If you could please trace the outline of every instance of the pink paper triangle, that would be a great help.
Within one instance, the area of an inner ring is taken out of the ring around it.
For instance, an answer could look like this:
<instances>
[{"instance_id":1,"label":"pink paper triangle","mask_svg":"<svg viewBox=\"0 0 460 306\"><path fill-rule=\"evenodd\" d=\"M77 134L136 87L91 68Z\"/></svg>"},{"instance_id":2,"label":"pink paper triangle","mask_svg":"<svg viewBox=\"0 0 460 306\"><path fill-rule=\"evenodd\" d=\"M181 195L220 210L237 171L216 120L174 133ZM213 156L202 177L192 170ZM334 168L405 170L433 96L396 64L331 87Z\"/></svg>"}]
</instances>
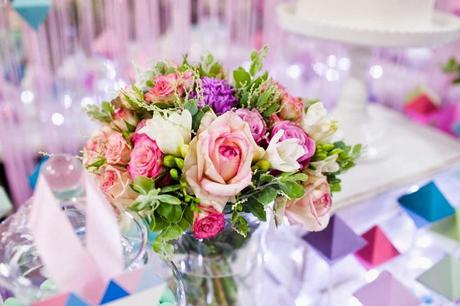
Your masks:
<instances>
[{"instance_id":1,"label":"pink paper triangle","mask_svg":"<svg viewBox=\"0 0 460 306\"><path fill-rule=\"evenodd\" d=\"M136 270L127 272L119 276L114 279L118 285L119 285L124 289L130 293L134 293L143 274L142 270L138 269Z\"/></svg>"},{"instance_id":2,"label":"pink paper triangle","mask_svg":"<svg viewBox=\"0 0 460 306\"><path fill-rule=\"evenodd\" d=\"M371 268L377 266L386 262L399 255L399 252L394 246L378 225L373 227L361 236L368 242L366 246L355 253L356 256L360 261L366 268Z\"/></svg>"},{"instance_id":3,"label":"pink paper triangle","mask_svg":"<svg viewBox=\"0 0 460 306\"><path fill-rule=\"evenodd\" d=\"M70 295L70 293L65 293L50 298L45 300L46 301L40 301L33 304L33 306L65 306Z\"/></svg>"}]
</instances>

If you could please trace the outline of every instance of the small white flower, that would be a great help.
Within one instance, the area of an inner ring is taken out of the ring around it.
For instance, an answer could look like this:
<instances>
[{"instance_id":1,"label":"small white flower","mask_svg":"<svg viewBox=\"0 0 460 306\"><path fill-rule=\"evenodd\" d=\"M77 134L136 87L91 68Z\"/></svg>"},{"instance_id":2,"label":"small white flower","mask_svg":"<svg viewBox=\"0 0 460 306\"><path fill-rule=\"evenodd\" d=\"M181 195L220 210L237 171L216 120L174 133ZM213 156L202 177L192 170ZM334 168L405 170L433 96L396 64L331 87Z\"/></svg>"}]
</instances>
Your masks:
<instances>
[{"instance_id":1,"label":"small white flower","mask_svg":"<svg viewBox=\"0 0 460 306\"><path fill-rule=\"evenodd\" d=\"M298 144L298 140L293 138L278 142L283 135L284 131L280 130L271 139L266 151L264 158L270 162L272 168L280 171L287 172L292 172L298 170L301 166L297 160L304 155L305 152L302 146Z\"/></svg>"},{"instance_id":2,"label":"small white flower","mask_svg":"<svg viewBox=\"0 0 460 306\"><path fill-rule=\"evenodd\" d=\"M340 170L340 166L339 165L336 161L338 156L336 155L331 155L326 158L326 159L314 162L309 163L316 168L315 172L318 173L332 173L336 172Z\"/></svg>"},{"instance_id":3,"label":"small white flower","mask_svg":"<svg viewBox=\"0 0 460 306\"><path fill-rule=\"evenodd\" d=\"M151 119L147 121L145 126L138 133L144 133L152 139L155 140L161 151L165 154L170 154L178 156L180 155L180 147L191 142L192 117L190 112L188 110L184 110L180 113L176 112L171 113L168 117L164 117L159 114L155 113Z\"/></svg>"},{"instance_id":4,"label":"small white flower","mask_svg":"<svg viewBox=\"0 0 460 306\"><path fill-rule=\"evenodd\" d=\"M322 103L318 102L308 107L307 111L304 117L302 126L309 136L313 138L316 142L317 141L325 140L336 132L337 128L336 121L331 118L328 114Z\"/></svg>"}]
</instances>

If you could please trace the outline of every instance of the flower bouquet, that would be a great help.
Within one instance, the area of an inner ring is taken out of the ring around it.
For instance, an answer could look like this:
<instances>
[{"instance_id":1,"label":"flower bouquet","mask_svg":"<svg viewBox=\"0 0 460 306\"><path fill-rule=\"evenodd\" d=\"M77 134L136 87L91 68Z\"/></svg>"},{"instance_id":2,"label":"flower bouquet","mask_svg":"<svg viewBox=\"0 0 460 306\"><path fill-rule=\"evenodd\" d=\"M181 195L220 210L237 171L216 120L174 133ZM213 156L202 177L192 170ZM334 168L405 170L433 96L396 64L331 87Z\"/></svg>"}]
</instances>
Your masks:
<instances>
[{"instance_id":1,"label":"flower bouquet","mask_svg":"<svg viewBox=\"0 0 460 306\"><path fill-rule=\"evenodd\" d=\"M199 63L193 64L185 56L180 64L162 61L138 75L136 83L120 91L116 99L87 107L87 113L104 124L103 128L92 136L82 150L85 167L96 176L101 188L116 208L135 210L144 217L152 232L157 233L152 248L167 258L176 253L212 258L212 266L200 270L212 274L211 279L191 279L189 288L203 288L201 295L207 295L206 299L200 301L200 290L188 302L192 304L235 305L239 303L237 282L233 276L230 258L234 259L236 250L247 249L248 241L258 227L258 222L267 221L267 212L272 210L277 225L285 219L291 224L297 224L310 231L317 231L326 227L331 213L332 193L340 190L339 174L355 165L355 160L360 152L360 145L350 146L341 141L332 141L337 125L319 101L294 97L263 70L263 62L267 49L252 52L248 68L238 67L228 77L222 65L211 55L204 56Z\"/></svg>"}]
</instances>

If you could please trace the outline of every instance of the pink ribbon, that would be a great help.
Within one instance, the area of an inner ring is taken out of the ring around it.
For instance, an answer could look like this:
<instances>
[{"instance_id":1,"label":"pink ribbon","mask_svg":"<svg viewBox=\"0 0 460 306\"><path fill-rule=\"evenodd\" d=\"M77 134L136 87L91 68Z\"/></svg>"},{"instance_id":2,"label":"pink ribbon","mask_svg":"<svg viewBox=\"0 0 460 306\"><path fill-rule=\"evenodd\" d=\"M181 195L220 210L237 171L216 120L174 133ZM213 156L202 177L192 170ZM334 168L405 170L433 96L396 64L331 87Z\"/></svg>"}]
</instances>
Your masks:
<instances>
[{"instance_id":1,"label":"pink ribbon","mask_svg":"<svg viewBox=\"0 0 460 306\"><path fill-rule=\"evenodd\" d=\"M104 285L111 278L123 272L124 264L120 232L114 212L102 193L95 185L92 179L86 173L84 177L86 186L86 245L85 247L75 233L73 228L53 194L44 177L41 175L34 195L29 224L35 245L49 277L57 284L60 290L74 292L91 303L98 303L104 290Z\"/></svg>"}]
</instances>

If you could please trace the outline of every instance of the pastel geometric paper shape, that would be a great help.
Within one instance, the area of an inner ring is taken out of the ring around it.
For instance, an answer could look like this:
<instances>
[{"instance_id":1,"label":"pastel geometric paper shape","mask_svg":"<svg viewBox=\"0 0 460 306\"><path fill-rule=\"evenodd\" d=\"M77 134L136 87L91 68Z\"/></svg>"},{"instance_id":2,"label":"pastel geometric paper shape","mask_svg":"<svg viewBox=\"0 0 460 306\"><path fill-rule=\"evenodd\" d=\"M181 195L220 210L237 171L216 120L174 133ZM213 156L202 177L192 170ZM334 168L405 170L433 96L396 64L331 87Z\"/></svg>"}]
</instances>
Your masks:
<instances>
[{"instance_id":1,"label":"pastel geometric paper shape","mask_svg":"<svg viewBox=\"0 0 460 306\"><path fill-rule=\"evenodd\" d=\"M18 300L19 299L13 298L9 298L7 299L6 299L2 305L5 306L27 306Z\"/></svg>"},{"instance_id":2,"label":"pastel geometric paper shape","mask_svg":"<svg viewBox=\"0 0 460 306\"><path fill-rule=\"evenodd\" d=\"M47 17L51 6L51 0L14 0L12 6L18 13L30 26L36 30L43 24Z\"/></svg>"},{"instance_id":3,"label":"pastel geometric paper shape","mask_svg":"<svg viewBox=\"0 0 460 306\"><path fill-rule=\"evenodd\" d=\"M448 255L442 259L438 262L431 268L420 275L417 279L422 284L448 299L453 302L460 300L460 261L451 255Z\"/></svg>"},{"instance_id":4,"label":"pastel geometric paper shape","mask_svg":"<svg viewBox=\"0 0 460 306\"><path fill-rule=\"evenodd\" d=\"M121 275L114 278L117 284L118 284L128 292L132 293L135 292L139 282L143 274L143 270L137 269L132 271L126 272Z\"/></svg>"},{"instance_id":5,"label":"pastel geometric paper shape","mask_svg":"<svg viewBox=\"0 0 460 306\"><path fill-rule=\"evenodd\" d=\"M422 228L427 226L432 223L430 222L424 218L417 214L412 212L411 210L406 209L403 207L402 207L406 214L412 219L414 223L417 228Z\"/></svg>"},{"instance_id":6,"label":"pastel geometric paper shape","mask_svg":"<svg viewBox=\"0 0 460 306\"><path fill-rule=\"evenodd\" d=\"M458 210L455 215L449 217L438 222L433 224L430 228L430 230L439 234L455 241L460 242L460 213Z\"/></svg>"},{"instance_id":7,"label":"pastel geometric paper shape","mask_svg":"<svg viewBox=\"0 0 460 306\"><path fill-rule=\"evenodd\" d=\"M121 287L115 282L111 280L108 285L103 297L100 303L100 305L106 304L108 303L124 297L128 296L129 294L126 290Z\"/></svg>"},{"instance_id":8,"label":"pastel geometric paper shape","mask_svg":"<svg viewBox=\"0 0 460 306\"><path fill-rule=\"evenodd\" d=\"M417 306L421 304L421 301L406 287L395 278L394 278L392 274L384 270L374 281L365 285L352 294L365 306Z\"/></svg>"},{"instance_id":9,"label":"pastel geometric paper shape","mask_svg":"<svg viewBox=\"0 0 460 306\"><path fill-rule=\"evenodd\" d=\"M411 112L425 115L430 114L438 110L438 107L427 94L420 94L413 99L404 106L404 110L407 112Z\"/></svg>"},{"instance_id":10,"label":"pastel geometric paper shape","mask_svg":"<svg viewBox=\"0 0 460 306\"><path fill-rule=\"evenodd\" d=\"M159 305L160 298L162 294L166 288L166 283L164 282L161 284L150 288L123 298L117 300L104 305L108 306L126 306L149 305Z\"/></svg>"},{"instance_id":11,"label":"pastel geometric paper shape","mask_svg":"<svg viewBox=\"0 0 460 306\"><path fill-rule=\"evenodd\" d=\"M92 306L81 299L76 295L72 293L65 293L47 299L43 301L36 302L31 305L36 306Z\"/></svg>"},{"instance_id":12,"label":"pastel geometric paper shape","mask_svg":"<svg viewBox=\"0 0 460 306\"><path fill-rule=\"evenodd\" d=\"M140 292L150 288L158 286L166 282L162 279L156 274L154 269L145 269L138 283L136 288L136 292Z\"/></svg>"},{"instance_id":13,"label":"pastel geometric paper shape","mask_svg":"<svg viewBox=\"0 0 460 306\"><path fill-rule=\"evenodd\" d=\"M398 200L402 207L408 210L431 223L441 220L455 213L455 209L450 204L441 192L433 182L430 182L415 192L401 196Z\"/></svg>"},{"instance_id":14,"label":"pastel geometric paper shape","mask_svg":"<svg viewBox=\"0 0 460 306\"><path fill-rule=\"evenodd\" d=\"M355 253L356 256L363 265L367 268L372 268L390 260L400 254L398 250L394 246L379 226L374 226L369 230L361 236L367 241L367 245L362 248Z\"/></svg>"},{"instance_id":15,"label":"pastel geometric paper shape","mask_svg":"<svg viewBox=\"0 0 460 306\"><path fill-rule=\"evenodd\" d=\"M317 232L310 232L303 236L303 239L309 243L329 264L333 264L337 260L357 251L366 245L366 241L355 233L339 216L332 216L328 225L323 231Z\"/></svg>"}]
</instances>

